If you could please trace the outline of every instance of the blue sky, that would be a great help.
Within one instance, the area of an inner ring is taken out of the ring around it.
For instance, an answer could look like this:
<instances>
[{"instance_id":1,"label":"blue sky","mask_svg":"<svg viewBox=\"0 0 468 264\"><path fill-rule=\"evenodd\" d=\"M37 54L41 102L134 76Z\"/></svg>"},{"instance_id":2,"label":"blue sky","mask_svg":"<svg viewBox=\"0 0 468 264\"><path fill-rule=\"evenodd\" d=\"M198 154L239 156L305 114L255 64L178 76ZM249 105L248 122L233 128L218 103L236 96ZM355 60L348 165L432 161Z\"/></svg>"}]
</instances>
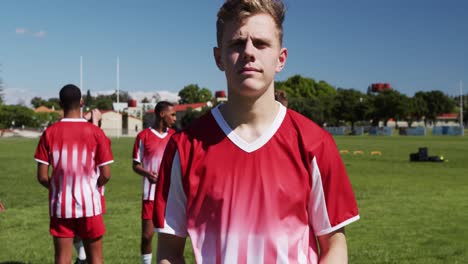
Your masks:
<instances>
[{"instance_id":1,"label":"blue sky","mask_svg":"<svg viewBox=\"0 0 468 264\"><path fill-rule=\"evenodd\" d=\"M1 0L0 5L0 73L8 103L15 103L22 98L27 104L32 96L48 97L57 95L58 91L65 83L80 83L80 56L83 56L83 88L93 92L114 90L116 86L116 58L120 57L120 89L131 93L165 91L176 93L186 85L194 83L213 91L226 89L224 74L216 68L212 55L212 47L216 45L215 30L216 13L223 0L171 1L146 0L82 1L36 0ZM457 0L285 0L288 10L284 26L284 45L290 51L286 67L276 80L284 80L295 74L326 81L335 87L354 88L364 92L372 82L388 82L396 89L410 96L420 90L440 90L450 95L458 94L460 79L468 86L468 1Z\"/></svg>"}]
</instances>

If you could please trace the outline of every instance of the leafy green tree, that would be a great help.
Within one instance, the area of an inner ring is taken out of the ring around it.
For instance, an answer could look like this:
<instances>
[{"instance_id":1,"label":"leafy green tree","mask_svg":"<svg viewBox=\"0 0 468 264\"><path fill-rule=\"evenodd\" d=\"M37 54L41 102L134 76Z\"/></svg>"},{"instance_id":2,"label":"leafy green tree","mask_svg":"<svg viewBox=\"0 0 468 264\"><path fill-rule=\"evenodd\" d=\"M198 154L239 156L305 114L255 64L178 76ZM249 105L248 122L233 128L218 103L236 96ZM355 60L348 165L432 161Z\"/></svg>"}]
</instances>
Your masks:
<instances>
[{"instance_id":1,"label":"leafy green tree","mask_svg":"<svg viewBox=\"0 0 468 264\"><path fill-rule=\"evenodd\" d=\"M210 101L213 97L211 92L210 90L206 88L202 88L199 92L199 96L198 101L201 102L206 102Z\"/></svg>"},{"instance_id":2,"label":"leafy green tree","mask_svg":"<svg viewBox=\"0 0 468 264\"><path fill-rule=\"evenodd\" d=\"M335 98L335 106L334 111L335 117L339 120L343 120L347 122L350 122L352 131L354 131L354 127L356 122L364 120L369 107L366 102L369 101L365 98L368 97L363 93L354 89L347 89L339 88L337 90L337 94Z\"/></svg>"},{"instance_id":3,"label":"leafy green tree","mask_svg":"<svg viewBox=\"0 0 468 264\"><path fill-rule=\"evenodd\" d=\"M372 101L374 110L373 115L373 123L375 126L377 121L383 121L385 126L390 118L394 118L396 122L407 117L409 106L409 100L407 96L395 90L386 90L381 92L374 96Z\"/></svg>"},{"instance_id":4,"label":"leafy green tree","mask_svg":"<svg viewBox=\"0 0 468 264\"><path fill-rule=\"evenodd\" d=\"M94 99L92 95L91 94L90 90L88 88L86 95L84 99L84 105L85 107L89 107L93 105L94 101Z\"/></svg>"},{"instance_id":5,"label":"leafy green tree","mask_svg":"<svg viewBox=\"0 0 468 264\"><path fill-rule=\"evenodd\" d=\"M314 79L303 77L300 75L294 75L285 81L275 82L275 89L286 91L289 103L288 107L297 111L313 120L320 125L327 123L332 124L337 122L333 111L334 105L334 98L336 95L336 89L324 81L320 81L317 83Z\"/></svg>"},{"instance_id":6,"label":"leafy green tree","mask_svg":"<svg viewBox=\"0 0 468 264\"><path fill-rule=\"evenodd\" d=\"M59 109L61 109L60 105L60 101L59 98L50 98L46 100L40 97L33 97L30 102L33 107L36 108L41 107L39 106L44 106L48 108Z\"/></svg>"},{"instance_id":7,"label":"leafy green tree","mask_svg":"<svg viewBox=\"0 0 468 264\"><path fill-rule=\"evenodd\" d=\"M186 86L181 90L180 90L178 94L180 98L179 103L182 104L189 104L193 103L206 102L211 100L212 98L212 94L210 90L206 88L199 89L201 88L196 84L190 84Z\"/></svg>"},{"instance_id":8,"label":"leafy green tree","mask_svg":"<svg viewBox=\"0 0 468 264\"><path fill-rule=\"evenodd\" d=\"M33 110L27 107L20 105L0 105L0 127L3 128L11 127L13 123L15 127L22 127L20 126L33 127L38 125L34 118L35 114Z\"/></svg>"},{"instance_id":9,"label":"leafy green tree","mask_svg":"<svg viewBox=\"0 0 468 264\"><path fill-rule=\"evenodd\" d=\"M182 129L187 127L191 123L198 118L207 112L211 108L207 107L204 107L200 110L202 111L196 111L191 108L188 108L182 117L180 121L180 124Z\"/></svg>"},{"instance_id":10,"label":"leafy green tree","mask_svg":"<svg viewBox=\"0 0 468 264\"><path fill-rule=\"evenodd\" d=\"M119 102L127 102L132 99L132 98L127 91L119 91ZM110 95L111 101L113 102L117 102L117 94L115 91L114 93Z\"/></svg>"},{"instance_id":11,"label":"leafy green tree","mask_svg":"<svg viewBox=\"0 0 468 264\"><path fill-rule=\"evenodd\" d=\"M428 109L427 104L425 100L421 95L422 94L416 94L416 95L410 98L409 99L409 106L408 113L409 111L408 117L409 127L411 127L412 123L415 121L419 121L423 120L423 119L428 112Z\"/></svg>"},{"instance_id":12,"label":"leafy green tree","mask_svg":"<svg viewBox=\"0 0 468 264\"><path fill-rule=\"evenodd\" d=\"M46 102L45 100L40 97L33 97L30 102L33 107L36 108L40 107L41 106L45 106Z\"/></svg>"},{"instance_id":13,"label":"leafy green tree","mask_svg":"<svg viewBox=\"0 0 468 264\"><path fill-rule=\"evenodd\" d=\"M455 108L455 104L453 100L448 96L442 92L437 90L427 92L421 91L416 93L415 96L423 98L426 103L427 107L427 111L425 114L426 119L429 121L435 122L436 118L440 115L444 113L449 113L453 112Z\"/></svg>"},{"instance_id":14,"label":"leafy green tree","mask_svg":"<svg viewBox=\"0 0 468 264\"><path fill-rule=\"evenodd\" d=\"M92 108L96 108L102 110L112 110L113 108L113 104L112 106L113 101L111 97L111 96L102 95L98 95L95 99L94 104Z\"/></svg>"},{"instance_id":15,"label":"leafy green tree","mask_svg":"<svg viewBox=\"0 0 468 264\"><path fill-rule=\"evenodd\" d=\"M49 98L46 103L46 105L48 108L61 109L60 104L60 99L58 98Z\"/></svg>"},{"instance_id":16,"label":"leafy green tree","mask_svg":"<svg viewBox=\"0 0 468 264\"><path fill-rule=\"evenodd\" d=\"M288 100L288 107L298 112L312 120L319 125L322 126L326 123L330 123L330 121L326 118L324 109L323 104L320 103L319 99L315 98L293 97Z\"/></svg>"},{"instance_id":17,"label":"leafy green tree","mask_svg":"<svg viewBox=\"0 0 468 264\"><path fill-rule=\"evenodd\" d=\"M289 97L306 98L314 98L316 95L316 83L314 79L302 77L301 75L295 75L290 77L284 82L275 82L275 88L286 91Z\"/></svg>"},{"instance_id":18,"label":"leafy green tree","mask_svg":"<svg viewBox=\"0 0 468 264\"><path fill-rule=\"evenodd\" d=\"M55 112L52 112L48 113L35 113L35 125L34 123L33 127L41 127L48 126L58 121L60 118L61 117L59 113Z\"/></svg>"}]
</instances>

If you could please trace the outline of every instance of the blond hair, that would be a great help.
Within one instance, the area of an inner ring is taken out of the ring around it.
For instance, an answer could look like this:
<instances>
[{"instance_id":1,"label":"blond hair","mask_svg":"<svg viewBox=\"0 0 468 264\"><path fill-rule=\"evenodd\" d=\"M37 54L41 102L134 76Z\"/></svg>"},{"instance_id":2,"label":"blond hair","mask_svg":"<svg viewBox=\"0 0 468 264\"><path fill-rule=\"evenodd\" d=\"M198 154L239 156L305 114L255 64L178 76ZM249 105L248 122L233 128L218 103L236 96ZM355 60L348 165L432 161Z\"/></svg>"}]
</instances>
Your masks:
<instances>
[{"instance_id":1,"label":"blond hair","mask_svg":"<svg viewBox=\"0 0 468 264\"><path fill-rule=\"evenodd\" d=\"M224 30L224 25L228 22L234 20L240 22L249 17L258 14L268 14L274 19L279 36L280 44L282 44L283 32L283 26L282 26L284 19L286 10L282 0L226 0L222 7L220 9L217 15L217 21L216 25L217 29L217 40L218 46L221 46Z\"/></svg>"}]
</instances>

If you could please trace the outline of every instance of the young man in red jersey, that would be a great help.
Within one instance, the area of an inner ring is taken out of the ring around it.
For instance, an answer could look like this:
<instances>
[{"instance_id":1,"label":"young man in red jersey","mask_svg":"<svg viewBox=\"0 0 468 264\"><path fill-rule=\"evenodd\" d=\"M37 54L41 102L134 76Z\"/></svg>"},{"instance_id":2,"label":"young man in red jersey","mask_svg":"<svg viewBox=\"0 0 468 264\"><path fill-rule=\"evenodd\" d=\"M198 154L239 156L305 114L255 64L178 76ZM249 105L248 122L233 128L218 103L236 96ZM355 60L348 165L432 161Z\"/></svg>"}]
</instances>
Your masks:
<instances>
[{"instance_id":1,"label":"young man in red jersey","mask_svg":"<svg viewBox=\"0 0 468 264\"><path fill-rule=\"evenodd\" d=\"M161 167L155 202L154 224L160 233L158 243L158 260L162 263L182 263L186 236L190 238L197 263L347 263L347 249L344 226L359 219L358 208L344 165L331 135L307 118L285 107L274 99L274 76L284 68L288 53L282 45L282 24L285 12L283 4L280 0L227 0L218 12L217 31L218 47L213 48L217 67L226 74L229 101L214 108L183 131L174 135L168 144Z\"/></svg>"},{"instance_id":2,"label":"young man in red jersey","mask_svg":"<svg viewBox=\"0 0 468 264\"><path fill-rule=\"evenodd\" d=\"M82 240L78 237L74 237L73 244L75 248L76 252L76 256L77 256L75 261L74 264L85 264L87 263L86 259L86 255L84 247ZM92 109L92 110L83 115L83 118L89 122L99 127L101 126L101 122L102 116L101 112L97 109ZM100 193L101 193L102 212L103 216L105 212L105 207L104 186L103 186L99 188Z\"/></svg>"},{"instance_id":3,"label":"young man in red jersey","mask_svg":"<svg viewBox=\"0 0 468 264\"><path fill-rule=\"evenodd\" d=\"M60 91L60 102L64 112L64 118L46 129L41 137L35 153L35 158L38 163L37 176L38 182L49 190L50 232L53 236L55 253L55 263L70 263L72 255L73 238L77 236L83 239L88 263L103 263L102 240L105 229L102 214L103 210L101 200L100 187L105 185L111 176L109 164L113 162L113 158L110 145L110 141L99 127L81 118L80 108L82 104L80 88L70 84L64 86ZM52 166L52 173L49 177L49 166Z\"/></svg>"},{"instance_id":4,"label":"young man in red jersey","mask_svg":"<svg viewBox=\"0 0 468 264\"><path fill-rule=\"evenodd\" d=\"M143 177L142 208L142 225L141 248L141 264L151 264L152 258L152 242L154 231L154 227L152 221L155 189L158 177L158 171L167 143L172 135L175 131L171 127L176 123L176 113L173 104L165 101L157 102L154 110L155 120L153 126L145 129L138 134L136 138L133 150L133 170Z\"/></svg>"}]
</instances>

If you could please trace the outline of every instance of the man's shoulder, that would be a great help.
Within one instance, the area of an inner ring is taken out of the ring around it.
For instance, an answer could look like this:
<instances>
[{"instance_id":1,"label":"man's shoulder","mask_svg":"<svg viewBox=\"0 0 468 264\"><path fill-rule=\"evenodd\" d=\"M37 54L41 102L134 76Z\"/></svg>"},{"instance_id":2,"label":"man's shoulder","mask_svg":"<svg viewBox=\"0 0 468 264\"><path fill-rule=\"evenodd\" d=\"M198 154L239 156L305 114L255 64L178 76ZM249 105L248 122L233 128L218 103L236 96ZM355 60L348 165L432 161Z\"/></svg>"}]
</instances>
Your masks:
<instances>
[{"instance_id":1,"label":"man's shoulder","mask_svg":"<svg viewBox=\"0 0 468 264\"><path fill-rule=\"evenodd\" d=\"M204 141L208 140L213 137L213 136L217 131L217 124L210 110L206 113L198 118L194 120L185 128L177 132L172 135L172 139L177 142L198 141Z\"/></svg>"},{"instance_id":2,"label":"man's shoulder","mask_svg":"<svg viewBox=\"0 0 468 264\"><path fill-rule=\"evenodd\" d=\"M151 129L148 127L149 128L145 128L142 130L137 134L137 138L141 138L148 134L148 131L149 133Z\"/></svg>"},{"instance_id":3,"label":"man's shoulder","mask_svg":"<svg viewBox=\"0 0 468 264\"><path fill-rule=\"evenodd\" d=\"M291 109L287 109L287 115L295 127L296 125L298 129L302 130L304 129L310 131L316 131L321 133L326 131L313 121L305 116Z\"/></svg>"},{"instance_id":4,"label":"man's shoulder","mask_svg":"<svg viewBox=\"0 0 468 264\"><path fill-rule=\"evenodd\" d=\"M216 126L216 123L210 110L208 112L204 114L198 118L192 121L186 128L181 131L181 133L188 135L196 135L207 134L205 133L214 126Z\"/></svg>"}]
</instances>

